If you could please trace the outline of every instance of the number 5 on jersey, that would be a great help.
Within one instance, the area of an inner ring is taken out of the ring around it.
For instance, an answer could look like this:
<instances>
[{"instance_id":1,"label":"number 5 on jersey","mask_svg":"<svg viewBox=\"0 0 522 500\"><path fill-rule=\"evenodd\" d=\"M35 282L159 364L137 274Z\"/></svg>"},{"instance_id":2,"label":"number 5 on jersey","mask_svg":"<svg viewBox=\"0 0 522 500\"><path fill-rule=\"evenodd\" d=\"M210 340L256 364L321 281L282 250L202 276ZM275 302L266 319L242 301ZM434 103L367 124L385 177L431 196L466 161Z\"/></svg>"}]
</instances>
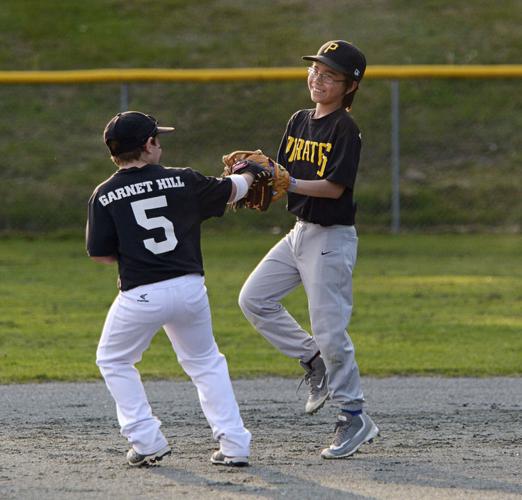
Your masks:
<instances>
[{"instance_id":1,"label":"number 5 on jersey","mask_svg":"<svg viewBox=\"0 0 522 500\"><path fill-rule=\"evenodd\" d=\"M155 217L147 217L146 210L164 207L168 206L166 196L159 196L130 203L137 223L142 227L149 230L160 228L164 229L166 240L158 242L153 238L143 240L144 246L150 251L155 254L165 253L174 250L178 242L174 232L174 227L170 220L163 216Z\"/></svg>"}]
</instances>

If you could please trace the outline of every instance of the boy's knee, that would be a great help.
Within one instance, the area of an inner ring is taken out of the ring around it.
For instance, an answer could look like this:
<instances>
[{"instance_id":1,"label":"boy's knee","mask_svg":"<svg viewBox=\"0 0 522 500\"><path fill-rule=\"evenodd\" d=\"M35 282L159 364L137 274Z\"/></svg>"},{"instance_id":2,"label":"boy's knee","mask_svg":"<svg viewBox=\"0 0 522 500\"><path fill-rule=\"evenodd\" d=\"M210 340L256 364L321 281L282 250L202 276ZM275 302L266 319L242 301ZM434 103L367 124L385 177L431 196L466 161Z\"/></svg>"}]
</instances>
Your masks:
<instances>
[{"instance_id":1,"label":"boy's knee","mask_svg":"<svg viewBox=\"0 0 522 500\"><path fill-rule=\"evenodd\" d=\"M250 312L254 312L255 305L254 301L245 288L243 288L240 293L238 299L238 304L240 308L246 316Z\"/></svg>"},{"instance_id":2,"label":"boy's knee","mask_svg":"<svg viewBox=\"0 0 522 500\"><path fill-rule=\"evenodd\" d=\"M101 350L99 347L96 353L96 365L100 368L105 364L105 360Z\"/></svg>"}]
</instances>

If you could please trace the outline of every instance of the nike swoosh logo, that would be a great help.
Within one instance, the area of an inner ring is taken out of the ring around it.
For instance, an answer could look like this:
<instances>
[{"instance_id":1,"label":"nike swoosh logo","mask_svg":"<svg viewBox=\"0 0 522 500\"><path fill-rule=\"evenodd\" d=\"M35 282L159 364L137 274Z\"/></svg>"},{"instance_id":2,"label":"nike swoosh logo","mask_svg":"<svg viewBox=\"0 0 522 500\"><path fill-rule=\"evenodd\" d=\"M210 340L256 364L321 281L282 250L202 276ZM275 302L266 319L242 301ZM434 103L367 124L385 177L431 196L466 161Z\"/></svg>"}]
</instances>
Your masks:
<instances>
[{"instance_id":1,"label":"nike swoosh logo","mask_svg":"<svg viewBox=\"0 0 522 500\"><path fill-rule=\"evenodd\" d=\"M334 252L332 251L323 251L322 250L321 255L325 255Z\"/></svg>"},{"instance_id":2,"label":"nike swoosh logo","mask_svg":"<svg viewBox=\"0 0 522 500\"><path fill-rule=\"evenodd\" d=\"M318 389L321 389L324 385L325 381L325 377L324 376L321 380L320 384L318 385L317 386Z\"/></svg>"}]
</instances>

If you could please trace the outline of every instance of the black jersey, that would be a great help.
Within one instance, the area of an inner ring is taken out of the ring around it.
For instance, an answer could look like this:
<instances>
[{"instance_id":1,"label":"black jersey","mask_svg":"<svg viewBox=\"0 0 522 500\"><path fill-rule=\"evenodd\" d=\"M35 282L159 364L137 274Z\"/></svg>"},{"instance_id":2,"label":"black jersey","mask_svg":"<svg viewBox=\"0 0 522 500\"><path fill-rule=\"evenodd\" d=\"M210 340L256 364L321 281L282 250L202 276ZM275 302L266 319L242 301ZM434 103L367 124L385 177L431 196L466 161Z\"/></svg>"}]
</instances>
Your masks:
<instances>
[{"instance_id":1,"label":"black jersey","mask_svg":"<svg viewBox=\"0 0 522 500\"><path fill-rule=\"evenodd\" d=\"M189 168L169 168L158 165L147 165L141 168L134 167L118 171L95 189L88 203L88 219L86 235L87 251L90 256L101 256L116 255L118 259L120 289L127 290L142 285L194 273L204 274L200 242L200 223L210 217L223 215L233 186L230 180L207 177Z\"/></svg>"},{"instance_id":2,"label":"black jersey","mask_svg":"<svg viewBox=\"0 0 522 500\"><path fill-rule=\"evenodd\" d=\"M355 221L354 187L359 161L361 145L360 131L348 112L341 108L320 119L313 119L314 109L299 110L290 119L278 151L278 162L287 168L291 175L297 179L312 180L327 179L346 187L340 199L318 198L288 192L288 210L303 220L326 226L337 224L344 225L353 225Z\"/></svg>"}]
</instances>

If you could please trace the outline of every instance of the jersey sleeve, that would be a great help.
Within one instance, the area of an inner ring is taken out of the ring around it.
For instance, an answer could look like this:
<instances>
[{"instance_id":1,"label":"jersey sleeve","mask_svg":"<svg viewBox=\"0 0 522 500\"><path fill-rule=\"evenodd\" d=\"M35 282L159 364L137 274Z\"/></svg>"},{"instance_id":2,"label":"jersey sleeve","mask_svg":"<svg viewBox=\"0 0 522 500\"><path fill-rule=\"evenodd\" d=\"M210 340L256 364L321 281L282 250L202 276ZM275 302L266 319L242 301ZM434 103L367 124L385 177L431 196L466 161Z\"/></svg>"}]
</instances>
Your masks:
<instances>
[{"instance_id":1,"label":"jersey sleeve","mask_svg":"<svg viewBox=\"0 0 522 500\"><path fill-rule=\"evenodd\" d=\"M86 248L89 256L107 256L117 254L118 250L118 238L114 222L108 210L100 203L96 191L91 197L88 204L88 217L86 229Z\"/></svg>"},{"instance_id":2,"label":"jersey sleeve","mask_svg":"<svg viewBox=\"0 0 522 500\"><path fill-rule=\"evenodd\" d=\"M328 169L326 173L326 179L333 182L352 188L354 187L359 162L361 147L361 138L360 133L356 126L351 124L348 126L343 126L337 136L328 161Z\"/></svg>"},{"instance_id":3,"label":"jersey sleeve","mask_svg":"<svg viewBox=\"0 0 522 500\"><path fill-rule=\"evenodd\" d=\"M286 169L286 147L288 135L288 125L287 125L279 146L277 157L277 163L285 167Z\"/></svg>"},{"instance_id":4,"label":"jersey sleeve","mask_svg":"<svg viewBox=\"0 0 522 500\"><path fill-rule=\"evenodd\" d=\"M192 169L191 174L193 178L195 194L198 199L200 208L200 214L202 221L211 217L219 217L224 214L232 189L232 180L225 178L219 178L210 176L206 176Z\"/></svg>"}]
</instances>

